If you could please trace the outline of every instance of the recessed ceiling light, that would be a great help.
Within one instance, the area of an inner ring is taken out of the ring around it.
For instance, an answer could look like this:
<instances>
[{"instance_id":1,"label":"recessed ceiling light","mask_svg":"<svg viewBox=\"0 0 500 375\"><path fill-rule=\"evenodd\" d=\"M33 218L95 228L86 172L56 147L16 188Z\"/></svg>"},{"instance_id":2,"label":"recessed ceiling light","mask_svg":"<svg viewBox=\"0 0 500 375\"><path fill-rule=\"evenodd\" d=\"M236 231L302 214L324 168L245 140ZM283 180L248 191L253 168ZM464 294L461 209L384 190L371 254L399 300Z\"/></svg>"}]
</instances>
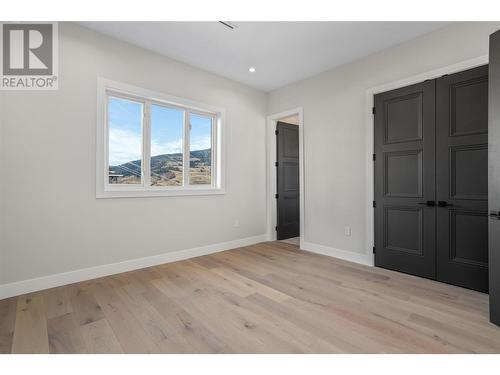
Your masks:
<instances>
[{"instance_id":1,"label":"recessed ceiling light","mask_svg":"<svg viewBox=\"0 0 500 375\"><path fill-rule=\"evenodd\" d=\"M255 67L251 67L248 69L250 73L254 73L256 71Z\"/></svg>"}]
</instances>

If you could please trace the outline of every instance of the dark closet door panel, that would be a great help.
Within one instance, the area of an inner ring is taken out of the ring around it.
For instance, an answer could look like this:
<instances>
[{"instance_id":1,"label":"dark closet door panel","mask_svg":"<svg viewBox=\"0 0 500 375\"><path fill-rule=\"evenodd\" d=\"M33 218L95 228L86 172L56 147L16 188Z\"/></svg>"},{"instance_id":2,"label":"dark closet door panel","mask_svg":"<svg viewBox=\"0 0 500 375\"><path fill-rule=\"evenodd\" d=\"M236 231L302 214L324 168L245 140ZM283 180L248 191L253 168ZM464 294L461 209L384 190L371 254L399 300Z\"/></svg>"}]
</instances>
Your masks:
<instances>
[{"instance_id":1,"label":"dark closet door panel","mask_svg":"<svg viewBox=\"0 0 500 375\"><path fill-rule=\"evenodd\" d=\"M490 321L500 326L500 217L496 216L500 211L500 100L500 30L490 36L489 71L489 147L489 210L492 215L489 221L489 275Z\"/></svg>"},{"instance_id":2,"label":"dark closet door panel","mask_svg":"<svg viewBox=\"0 0 500 375\"><path fill-rule=\"evenodd\" d=\"M299 176L299 137L298 126L280 122L277 122L277 128L278 132L277 137L277 159L278 163L277 170L277 186L278 196L277 200L278 222L277 239L281 240L300 236Z\"/></svg>"},{"instance_id":3,"label":"dark closet door panel","mask_svg":"<svg viewBox=\"0 0 500 375\"><path fill-rule=\"evenodd\" d=\"M488 192L488 66L477 68L439 78L436 87L436 114L437 184L436 188L438 204L437 211L437 280L486 292L488 291L488 214L487 210Z\"/></svg>"},{"instance_id":4,"label":"dark closet door panel","mask_svg":"<svg viewBox=\"0 0 500 375\"><path fill-rule=\"evenodd\" d=\"M375 214L375 265L429 278L435 278L435 211L433 207L425 205L427 201L435 201L435 171L434 167L435 155L435 81L429 81L384 93L375 96L375 199L376 203Z\"/></svg>"}]
</instances>

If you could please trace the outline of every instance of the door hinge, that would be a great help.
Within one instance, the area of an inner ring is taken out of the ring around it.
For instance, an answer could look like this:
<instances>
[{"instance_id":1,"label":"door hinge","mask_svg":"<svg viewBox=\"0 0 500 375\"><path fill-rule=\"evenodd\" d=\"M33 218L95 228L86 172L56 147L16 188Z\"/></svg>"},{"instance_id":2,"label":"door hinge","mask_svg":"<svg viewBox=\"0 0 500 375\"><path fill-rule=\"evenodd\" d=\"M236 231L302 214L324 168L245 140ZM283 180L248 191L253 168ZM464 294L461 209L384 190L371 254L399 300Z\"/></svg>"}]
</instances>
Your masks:
<instances>
[{"instance_id":1,"label":"door hinge","mask_svg":"<svg viewBox=\"0 0 500 375\"><path fill-rule=\"evenodd\" d=\"M275 133L276 136L277 134L278 136L279 132L276 128Z\"/></svg>"},{"instance_id":2,"label":"door hinge","mask_svg":"<svg viewBox=\"0 0 500 375\"><path fill-rule=\"evenodd\" d=\"M278 231L279 227L277 225L275 228L275 231Z\"/></svg>"},{"instance_id":3,"label":"door hinge","mask_svg":"<svg viewBox=\"0 0 500 375\"><path fill-rule=\"evenodd\" d=\"M278 167L279 166L279 162L275 162L275 166Z\"/></svg>"},{"instance_id":4,"label":"door hinge","mask_svg":"<svg viewBox=\"0 0 500 375\"><path fill-rule=\"evenodd\" d=\"M275 198L278 199L279 198L279 194L275 194Z\"/></svg>"},{"instance_id":5,"label":"door hinge","mask_svg":"<svg viewBox=\"0 0 500 375\"><path fill-rule=\"evenodd\" d=\"M376 201L373 201L373 208L377 207L376 206Z\"/></svg>"},{"instance_id":6,"label":"door hinge","mask_svg":"<svg viewBox=\"0 0 500 375\"><path fill-rule=\"evenodd\" d=\"M492 219L500 220L500 211L490 211L489 216Z\"/></svg>"},{"instance_id":7,"label":"door hinge","mask_svg":"<svg viewBox=\"0 0 500 375\"><path fill-rule=\"evenodd\" d=\"M376 113L376 107L372 107L372 114L375 115Z\"/></svg>"},{"instance_id":8,"label":"door hinge","mask_svg":"<svg viewBox=\"0 0 500 375\"><path fill-rule=\"evenodd\" d=\"M376 154L374 154L372 155L373 161L376 161Z\"/></svg>"},{"instance_id":9,"label":"door hinge","mask_svg":"<svg viewBox=\"0 0 500 375\"><path fill-rule=\"evenodd\" d=\"M376 248L377 247L373 246L373 254L377 253L376 252Z\"/></svg>"}]
</instances>

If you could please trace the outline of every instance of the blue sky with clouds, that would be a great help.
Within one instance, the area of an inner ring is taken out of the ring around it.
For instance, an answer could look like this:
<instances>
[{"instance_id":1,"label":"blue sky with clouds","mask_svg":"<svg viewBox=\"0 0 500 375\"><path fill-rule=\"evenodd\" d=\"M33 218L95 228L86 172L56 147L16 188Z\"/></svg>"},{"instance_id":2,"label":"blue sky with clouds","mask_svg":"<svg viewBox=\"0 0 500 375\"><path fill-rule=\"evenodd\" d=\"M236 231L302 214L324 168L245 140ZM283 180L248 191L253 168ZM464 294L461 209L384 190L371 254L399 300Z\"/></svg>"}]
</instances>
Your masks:
<instances>
[{"instance_id":1,"label":"blue sky with clouds","mask_svg":"<svg viewBox=\"0 0 500 375\"><path fill-rule=\"evenodd\" d=\"M109 116L109 165L117 165L140 159L142 147L141 132L142 104L119 98L110 97L108 106ZM176 109L156 105L152 105L151 112L151 156L182 152L183 134L183 111ZM192 151L210 148L211 144L211 118L191 114L190 150Z\"/></svg>"}]
</instances>

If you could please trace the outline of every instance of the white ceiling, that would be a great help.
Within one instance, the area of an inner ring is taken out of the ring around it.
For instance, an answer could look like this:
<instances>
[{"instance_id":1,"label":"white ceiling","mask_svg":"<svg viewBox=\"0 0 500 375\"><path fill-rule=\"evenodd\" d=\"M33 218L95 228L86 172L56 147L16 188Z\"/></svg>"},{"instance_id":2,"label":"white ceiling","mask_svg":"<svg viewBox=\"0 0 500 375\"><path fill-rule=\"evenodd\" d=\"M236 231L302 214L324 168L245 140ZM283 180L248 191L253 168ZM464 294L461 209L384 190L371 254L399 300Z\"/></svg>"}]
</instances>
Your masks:
<instances>
[{"instance_id":1,"label":"white ceiling","mask_svg":"<svg viewBox=\"0 0 500 375\"><path fill-rule=\"evenodd\" d=\"M333 68L403 42L445 26L446 22L232 22L239 27L231 30L218 22L83 22L84 26L153 51L177 60L265 91L269 91ZM249 66L256 67L256 73L248 73Z\"/></svg>"}]
</instances>

